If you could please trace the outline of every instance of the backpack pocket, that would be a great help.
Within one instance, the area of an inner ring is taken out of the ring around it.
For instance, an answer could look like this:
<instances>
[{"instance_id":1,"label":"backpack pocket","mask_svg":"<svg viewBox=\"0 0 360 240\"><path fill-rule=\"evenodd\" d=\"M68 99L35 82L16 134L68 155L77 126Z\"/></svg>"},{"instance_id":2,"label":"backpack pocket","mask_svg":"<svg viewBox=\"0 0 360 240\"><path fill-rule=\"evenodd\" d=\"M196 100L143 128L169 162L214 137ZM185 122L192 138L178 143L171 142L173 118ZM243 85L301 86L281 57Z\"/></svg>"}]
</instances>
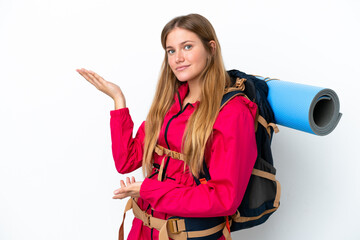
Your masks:
<instances>
[{"instance_id":1,"label":"backpack pocket","mask_svg":"<svg viewBox=\"0 0 360 240\"><path fill-rule=\"evenodd\" d=\"M272 213L276 211L279 206L280 192L280 183L275 178L276 170L270 163L259 157L256 162L246 190L245 194L236 214L232 216L233 220L233 223L231 227L231 231L234 231L252 227L264 223Z\"/></svg>"},{"instance_id":2,"label":"backpack pocket","mask_svg":"<svg viewBox=\"0 0 360 240\"><path fill-rule=\"evenodd\" d=\"M251 176L247 190L248 194L248 198L247 207L251 209L255 209L259 207L266 202L270 201L274 201L276 196L277 190L277 184L271 179L256 175L253 173ZM276 169L269 163L263 159L259 157L254 167L254 171L259 170L271 174L275 180Z\"/></svg>"}]
</instances>

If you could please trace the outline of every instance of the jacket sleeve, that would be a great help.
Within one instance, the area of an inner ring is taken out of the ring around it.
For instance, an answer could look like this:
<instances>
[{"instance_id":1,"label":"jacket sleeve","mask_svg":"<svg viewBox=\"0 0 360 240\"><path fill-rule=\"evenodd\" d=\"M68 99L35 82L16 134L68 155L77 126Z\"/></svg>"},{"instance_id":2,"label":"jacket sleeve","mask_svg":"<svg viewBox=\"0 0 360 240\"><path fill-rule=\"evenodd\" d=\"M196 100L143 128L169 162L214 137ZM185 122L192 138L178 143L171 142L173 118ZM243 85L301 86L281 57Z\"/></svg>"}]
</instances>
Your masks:
<instances>
[{"instance_id":1,"label":"jacket sleeve","mask_svg":"<svg viewBox=\"0 0 360 240\"><path fill-rule=\"evenodd\" d=\"M133 138L133 128L134 124L129 113L129 108L121 108L123 109L114 110L110 112L111 117L110 122L111 133L112 147L113 158L114 158L116 168L118 172L123 174L131 172L139 168L142 164L143 148L143 143L145 134L144 125L145 127L145 122L142 123L137 132L135 138Z\"/></svg>"},{"instance_id":2,"label":"jacket sleeve","mask_svg":"<svg viewBox=\"0 0 360 240\"><path fill-rule=\"evenodd\" d=\"M206 156L211 179L205 184L193 187L184 186L170 181L160 182L154 179L146 178L142 184L140 191L140 196L151 204L154 209L174 216L189 217L211 217L233 215L240 204L246 189L257 155L257 151L254 126L254 112L256 112L256 104L253 108L252 112L242 103L238 102L227 109L226 105L219 114L218 118L214 125L213 137Z\"/></svg>"}]
</instances>

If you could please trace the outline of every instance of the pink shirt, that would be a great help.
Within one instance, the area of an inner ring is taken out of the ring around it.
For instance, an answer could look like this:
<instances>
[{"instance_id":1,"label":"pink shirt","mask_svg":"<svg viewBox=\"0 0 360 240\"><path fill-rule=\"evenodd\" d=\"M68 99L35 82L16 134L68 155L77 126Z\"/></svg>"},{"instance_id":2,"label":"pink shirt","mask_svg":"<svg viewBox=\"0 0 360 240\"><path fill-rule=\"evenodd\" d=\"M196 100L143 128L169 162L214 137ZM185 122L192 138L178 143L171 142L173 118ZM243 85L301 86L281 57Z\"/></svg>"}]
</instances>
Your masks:
<instances>
[{"instance_id":1,"label":"pink shirt","mask_svg":"<svg viewBox=\"0 0 360 240\"><path fill-rule=\"evenodd\" d=\"M197 186L187 166L184 173L184 162L179 160L170 158L166 173L166 179L162 182L158 182L156 173L152 178L146 178L142 184L138 201L140 208L157 218L166 219L172 216L191 217L204 217L227 216L234 214L240 204L246 189L257 155L254 124L257 108L256 104L241 96L237 96L228 102L219 113L213 128L213 136L205 152L205 159L211 178L207 183ZM142 166L143 142L145 133L143 121L133 139L133 123L127 108L111 111L111 126L112 148L115 165L119 173L129 173ZM188 91L188 86L186 82L180 86L174 98L174 103L166 115L158 139L158 144L174 151L181 152L181 143L187 121L200 102L189 104L182 110L182 102ZM158 239L158 231L144 226L141 220L134 218L132 227L127 239ZM163 157L154 153L154 162L160 165Z\"/></svg>"}]
</instances>

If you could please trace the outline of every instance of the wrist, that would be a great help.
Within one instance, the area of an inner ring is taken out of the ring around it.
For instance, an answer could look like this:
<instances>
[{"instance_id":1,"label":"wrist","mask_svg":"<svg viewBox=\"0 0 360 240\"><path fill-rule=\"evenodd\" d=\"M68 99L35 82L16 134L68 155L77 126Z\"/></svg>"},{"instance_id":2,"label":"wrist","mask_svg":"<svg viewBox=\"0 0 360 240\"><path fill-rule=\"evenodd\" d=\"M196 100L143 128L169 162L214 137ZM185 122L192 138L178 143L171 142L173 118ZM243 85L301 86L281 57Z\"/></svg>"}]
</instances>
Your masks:
<instances>
[{"instance_id":1,"label":"wrist","mask_svg":"<svg viewBox=\"0 0 360 240\"><path fill-rule=\"evenodd\" d=\"M122 96L118 96L113 98L114 102L115 111L116 110L121 108L125 108L126 106L126 102L124 97Z\"/></svg>"},{"instance_id":2,"label":"wrist","mask_svg":"<svg viewBox=\"0 0 360 240\"><path fill-rule=\"evenodd\" d=\"M121 109L122 108L126 108L126 106L125 102L121 101L114 101L114 106L115 110Z\"/></svg>"}]
</instances>

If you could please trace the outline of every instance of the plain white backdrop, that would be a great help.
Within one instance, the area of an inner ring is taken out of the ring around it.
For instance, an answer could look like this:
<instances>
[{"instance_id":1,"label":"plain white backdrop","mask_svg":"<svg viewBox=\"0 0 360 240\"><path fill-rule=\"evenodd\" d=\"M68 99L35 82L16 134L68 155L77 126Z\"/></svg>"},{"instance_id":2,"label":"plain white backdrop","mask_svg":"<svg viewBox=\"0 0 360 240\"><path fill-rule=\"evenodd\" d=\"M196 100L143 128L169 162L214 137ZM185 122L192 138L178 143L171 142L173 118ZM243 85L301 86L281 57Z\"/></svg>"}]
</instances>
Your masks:
<instances>
[{"instance_id":1,"label":"plain white backdrop","mask_svg":"<svg viewBox=\"0 0 360 240\"><path fill-rule=\"evenodd\" d=\"M358 224L360 194L359 149L358 79L360 74L359 43L360 4L357 0L253 1L126 1L104 0L61 1L47 0L0 0L0 240L116 239L126 201L112 200L112 192L126 176L116 172L111 153L109 118L113 103L109 97L98 91L74 70L83 67L92 69L108 80L116 83L123 89L136 129L145 118L151 102L164 53L160 43L160 34L164 25L175 16L191 13L200 13L209 19L215 27L222 47L225 64L228 69L235 68L248 73L279 78L283 80L330 88L336 91L340 99L343 116L338 126L330 135L321 137L282 127L273 140L273 152L278 178L282 184L281 206L268 222L258 227L233 234L233 239L276 239L280 240L321 239L360 239ZM127 234L131 225L132 214L128 214L125 229ZM141 171L131 174L142 180Z\"/></svg>"}]
</instances>

